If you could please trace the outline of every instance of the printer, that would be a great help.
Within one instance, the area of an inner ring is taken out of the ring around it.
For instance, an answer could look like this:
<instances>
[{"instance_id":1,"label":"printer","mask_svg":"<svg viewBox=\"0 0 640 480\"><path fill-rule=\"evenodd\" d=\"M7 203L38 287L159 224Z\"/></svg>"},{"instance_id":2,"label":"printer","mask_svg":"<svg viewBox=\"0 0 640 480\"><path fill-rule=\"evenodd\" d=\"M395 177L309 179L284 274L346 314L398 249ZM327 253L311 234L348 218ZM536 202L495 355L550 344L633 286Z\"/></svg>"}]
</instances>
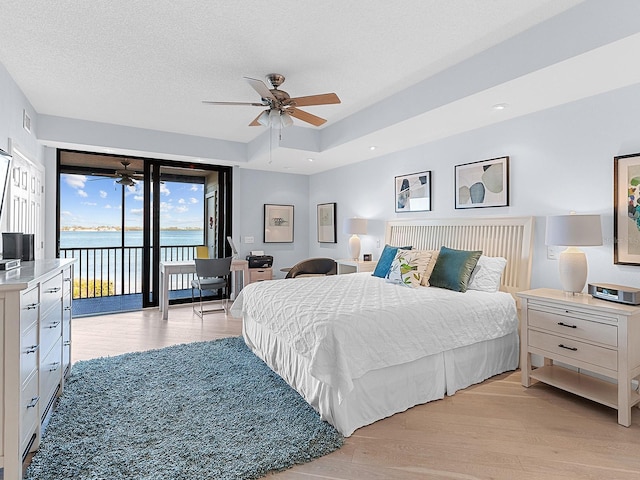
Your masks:
<instances>
[{"instance_id":1,"label":"printer","mask_svg":"<svg viewBox=\"0 0 640 480\"><path fill-rule=\"evenodd\" d=\"M273 256L267 255L261 254L263 255L249 255L245 258L248 262L248 268L267 268L272 267L273 261Z\"/></svg>"}]
</instances>

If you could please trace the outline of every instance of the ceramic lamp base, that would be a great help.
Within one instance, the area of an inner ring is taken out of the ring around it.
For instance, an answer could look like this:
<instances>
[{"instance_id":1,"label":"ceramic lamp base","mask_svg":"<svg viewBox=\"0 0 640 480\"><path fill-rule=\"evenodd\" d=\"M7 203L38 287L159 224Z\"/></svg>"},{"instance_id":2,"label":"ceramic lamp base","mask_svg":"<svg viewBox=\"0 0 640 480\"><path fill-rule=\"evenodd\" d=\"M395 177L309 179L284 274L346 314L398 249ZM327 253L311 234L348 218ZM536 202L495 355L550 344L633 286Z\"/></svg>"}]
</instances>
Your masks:
<instances>
[{"instance_id":1,"label":"ceramic lamp base","mask_svg":"<svg viewBox=\"0 0 640 480\"><path fill-rule=\"evenodd\" d=\"M576 293L581 293L586 284L588 267L585 254L579 249L575 247L568 247L565 251L561 252L559 260L559 271L562 287L565 292Z\"/></svg>"}]
</instances>

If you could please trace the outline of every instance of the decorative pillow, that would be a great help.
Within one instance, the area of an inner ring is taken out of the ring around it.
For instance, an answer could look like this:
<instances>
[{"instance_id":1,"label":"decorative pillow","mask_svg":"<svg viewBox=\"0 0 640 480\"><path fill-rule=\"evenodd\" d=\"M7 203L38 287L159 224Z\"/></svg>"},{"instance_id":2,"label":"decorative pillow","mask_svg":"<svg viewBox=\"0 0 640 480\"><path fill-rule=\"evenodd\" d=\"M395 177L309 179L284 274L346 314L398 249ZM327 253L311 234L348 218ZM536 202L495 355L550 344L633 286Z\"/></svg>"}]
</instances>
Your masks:
<instances>
[{"instance_id":1,"label":"decorative pillow","mask_svg":"<svg viewBox=\"0 0 640 480\"><path fill-rule=\"evenodd\" d=\"M433 271L436 262L438 257L439 251L437 250L428 250L431 254L431 258L428 265L426 270L422 278L422 286L430 286L429 279Z\"/></svg>"},{"instance_id":2,"label":"decorative pillow","mask_svg":"<svg viewBox=\"0 0 640 480\"><path fill-rule=\"evenodd\" d=\"M455 291L462 292L466 292L469 279L483 251L470 251L450 249L443 246L440 250L438 257L429 281L430 285Z\"/></svg>"},{"instance_id":3,"label":"decorative pillow","mask_svg":"<svg viewBox=\"0 0 640 480\"><path fill-rule=\"evenodd\" d=\"M489 257L482 254L479 259L475 268L471 274L467 289L489 292L493 293L499 291L501 277L507 262L506 258L498 257Z\"/></svg>"},{"instance_id":4,"label":"decorative pillow","mask_svg":"<svg viewBox=\"0 0 640 480\"><path fill-rule=\"evenodd\" d=\"M376 267L372 275L378 277L382 278L386 278L389 272L389 270L394 259L398 249L411 250L412 246L400 247L394 247L389 245L385 245L385 246L379 260L376 265Z\"/></svg>"},{"instance_id":5,"label":"decorative pillow","mask_svg":"<svg viewBox=\"0 0 640 480\"><path fill-rule=\"evenodd\" d=\"M398 249L395 257L391 265L387 278L388 282L414 288L421 286L422 278L431 258L431 253L428 251L408 250Z\"/></svg>"}]
</instances>

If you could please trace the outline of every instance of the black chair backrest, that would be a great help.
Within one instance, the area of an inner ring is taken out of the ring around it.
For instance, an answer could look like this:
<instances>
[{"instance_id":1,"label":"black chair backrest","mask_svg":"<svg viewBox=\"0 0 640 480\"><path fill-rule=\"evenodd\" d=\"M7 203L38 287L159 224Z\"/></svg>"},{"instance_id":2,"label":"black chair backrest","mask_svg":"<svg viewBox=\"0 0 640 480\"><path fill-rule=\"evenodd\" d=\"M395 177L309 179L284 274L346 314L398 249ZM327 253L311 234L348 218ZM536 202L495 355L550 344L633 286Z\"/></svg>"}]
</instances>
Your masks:
<instances>
[{"instance_id":1,"label":"black chair backrest","mask_svg":"<svg viewBox=\"0 0 640 480\"><path fill-rule=\"evenodd\" d=\"M328 275L332 275L336 273L336 263L334 259L328 258L312 258L300 262L293 266L287 274L285 278L294 278L297 276L305 274Z\"/></svg>"},{"instance_id":2,"label":"black chair backrest","mask_svg":"<svg viewBox=\"0 0 640 480\"><path fill-rule=\"evenodd\" d=\"M227 257L225 258L203 259L195 259L196 274L200 278L207 278L227 276L230 272L232 257Z\"/></svg>"}]
</instances>

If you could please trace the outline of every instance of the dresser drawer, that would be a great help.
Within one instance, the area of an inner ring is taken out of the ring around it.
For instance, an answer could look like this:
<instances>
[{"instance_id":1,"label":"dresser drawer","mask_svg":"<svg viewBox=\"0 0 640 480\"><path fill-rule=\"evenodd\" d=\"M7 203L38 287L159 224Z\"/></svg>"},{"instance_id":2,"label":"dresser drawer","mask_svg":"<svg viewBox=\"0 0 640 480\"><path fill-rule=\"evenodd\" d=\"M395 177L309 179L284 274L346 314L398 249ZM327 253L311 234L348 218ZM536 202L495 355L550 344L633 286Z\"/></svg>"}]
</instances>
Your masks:
<instances>
[{"instance_id":1,"label":"dresser drawer","mask_svg":"<svg viewBox=\"0 0 640 480\"><path fill-rule=\"evenodd\" d=\"M617 351L583 342L533 330L528 330L528 342L529 346L571 359L580 361L599 366L613 371L617 371Z\"/></svg>"},{"instance_id":2,"label":"dresser drawer","mask_svg":"<svg viewBox=\"0 0 640 480\"><path fill-rule=\"evenodd\" d=\"M25 331L33 324L37 321L39 313L39 290L37 286L21 294L20 318L21 332Z\"/></svg>"},{"instance_id":3,"label":"dresser drawer","mask_svg":"<svg viewBox=\"0 0 640 480\"><path fill-rule=\"evenodd\" d=\"M21 385L23 388L30 377L36 369L38 365L39 350L38 339L38 329L36 324L34 324L26 332L22 334L20 347L21 351L20 365Z\"/></svg>"},{"instance_id":4,"label":"dresser drawer","mask_svg":"<svg viewBox=\"0 0 640 480\"><path fill-rule=\"evenodd\" d=\"M23 453L33 435L39 427L39 418L40 400L38 396L38 376L35 374L21 391L20 404L21 408L20 439L20 452Z\"/></svg>"},{"instance_id":5,"label":"dresser drawer","mask_svg":"<svg viewBox=\"0 0 640 480\"><path fill-rule=\"evenodd\" d=\"M61 309L62 287L62 273L61 273L41 284L41 312L46 315L50 309L56 304Z\"/></svg>"},{"instance_id":6,"label":"dresser drawer","mask_svg":"<svg viewBox=\"0 0 640 480\"><path fill-rule=\"evenodd\" d=\"M551 311L546 311L531 309L528 312L528 322L529 326L546 330L579 339L617 347L617 326L600 322L587 320L566 314L558 313Z\"/></svg>"},{"instance_id":7,"label":"dresser drawer","mask_svg":"<svg viewBox=\"0 0 640 480\"><path fill-rule=\"evenodd\" d=\"M56 310L51 312L40 320L40 347L41 357L47 355L56 341L62 337L62 311Z\"/></svg>"},{"instance_id":8,"label":"dresser drawer","mask_svg":"<svg viewBox=\"0 0 640 480\"><path fill-rule=\"evenodd\" d=\"M54 346L47 356L40 362L40 369L39 373L40 379L40 393L42 401L42 405L41 408L46 408L51 398L55 392L62 379L62 375L61 371L62 365L62 352L61 339L58 339Z\"/></svg>"}]
</instances>

